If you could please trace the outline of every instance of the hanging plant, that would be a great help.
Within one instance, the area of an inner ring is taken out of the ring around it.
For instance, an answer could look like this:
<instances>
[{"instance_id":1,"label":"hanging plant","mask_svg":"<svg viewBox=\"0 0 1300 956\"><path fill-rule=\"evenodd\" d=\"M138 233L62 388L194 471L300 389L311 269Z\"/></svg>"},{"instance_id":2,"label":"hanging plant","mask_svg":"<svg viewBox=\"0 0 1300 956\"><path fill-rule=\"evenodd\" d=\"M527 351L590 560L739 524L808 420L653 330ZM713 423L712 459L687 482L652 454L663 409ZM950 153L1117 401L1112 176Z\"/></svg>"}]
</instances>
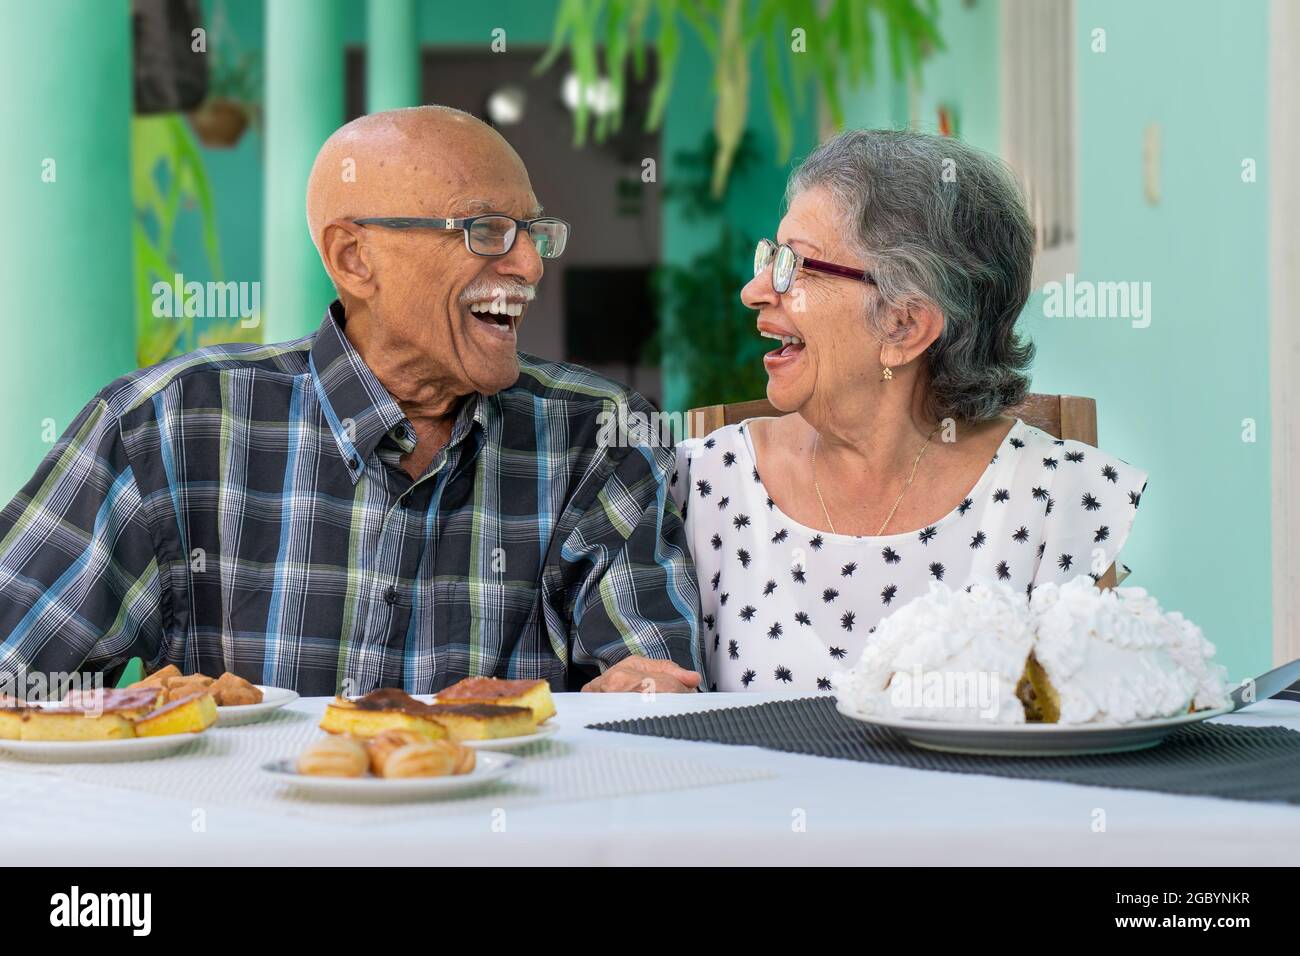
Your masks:
<instances>
[{"instance_id":1,"label":"hanging plant","mask_svg":"<svg viewBox=\"0 0 1300 956\"><path fill-rule=\"evenodd\" d=\"M186 115L200 142L207 148L230 148L238 143L249 126L260 127L263 81L261 59L258 53L244 50L229 24L223 4L218 0L209 37L211 62L207 95L202 103Z\"/></svg>"},{"instance_id":2,"label":"hanging plant","mask_svg":"<svg viewBox=\"0 0 1300 956\"><path fill-rule=\"evenodd\" d=\"M604 72L615 108L593 115L587 97L579 94L574 110L574 142L581 147L590 135L600 142L621 126L628 58L638 79L645 77L647 44L653 43L657 53L657 75L646 119L647 132L659 129L673 87L684 27L697 34L713 62L715 104L714 131L718 147L710 185L715 197L723 193L748 115L751 68L756 45L761 43L767 100L777 136L780 162L788 161L794 143L794 114L807 108L807 86L816 84L837 129L843 125L840 85L871 81L875 75L876 32L883 29L894 79L918 76L923 58L943 45L936 26L939 0L610 0L560 0L550 45L536 69L543 73L567 50L582 91L596 89ZM649 39L652 23L657 32Z\"/></svg>"}]
</instances>

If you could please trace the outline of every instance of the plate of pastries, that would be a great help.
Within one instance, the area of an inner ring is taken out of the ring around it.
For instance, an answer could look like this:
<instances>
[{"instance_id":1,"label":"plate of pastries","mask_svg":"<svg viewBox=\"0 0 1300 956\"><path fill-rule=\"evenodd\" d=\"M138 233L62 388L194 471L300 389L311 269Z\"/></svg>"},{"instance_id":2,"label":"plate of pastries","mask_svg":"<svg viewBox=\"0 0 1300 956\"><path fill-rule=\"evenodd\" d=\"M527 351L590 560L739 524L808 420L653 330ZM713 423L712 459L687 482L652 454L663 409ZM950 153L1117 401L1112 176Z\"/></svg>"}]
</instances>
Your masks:
<instances>
[{"instance_id":1,"label":"plate of pastries","mask_svg":"<svg viewBox=\"0 0 1300 956\"><path fill-rule=\"evenodd\" d=\"M337 733L311 743L297 758L274 761L263 765L262 770L285 779L297 789L327 796L360 797L407 797L436 795L452 791L478 787L505 774L517 759L503 754L479 754L446 738L432 739L415 729L393 727L365 737Z\"/></svg>"},{"instance_id":2,"label":"plate of pastries","mask_svg":"<svg viewBox=\"0 0 1300 956\"><path fill-rule=\"evenodd\" d=\"M179 749L216 723L218 706L212 695L203 689L170 695L160 686L125 689L70 690L59 702L28 702L14 697L0 697L0 751L28 759L75 761L129 760L157 756Z\"/></svg>"},{"instance_id":3,"label":"plate of pastries","mask_svg":"<svg viewBox=\"0 0 1300 956\"><path fill-rule=\"evenodd\" d=\"M337 697L328 705L320 725L326 732L365 738L395 727L415 730L432 739L447 739L474 750L508 750L536 742L556 732L558 727L550 722L556 711L548 683L544 680L509 680L487 677L472 677L459 682L437 693L430 701L421 700L395 688L382 688L356 699Z\"/></svg>"},{"instance_id":4,"label":"plate of pastries","mask_svg":"<svg viewBox=\"0 0 1300 956\"><path fill-rule=\"evenodd\" d=\"M199 673L184 675L175 665L169 664L138 682L128 685L128 689L143 687L161 687L168 698L203 691L211 695L217 706L217 723L223 726L246 724L260 719L298 698L298 694L292 690L254 684L228 671L215 678Z\"/></svg>"},{"instance_id":5,"label":"plate of pastries","mask_svg":"<svg viewBox=\"0 0 1300 956\"><path fill-rule=\"evenodd\" d=\"M549 720L557 713L546 680L506 680L494 678L467 678L425 700L395 688L381 688L358 698L336 697L326 708L319 727L330 735L314 742L295 758L264 764L263 770L290 778L300 788L324 792L361 794L372 793L421 795L478 785L506 772L514 759L486 751L507 750L545 738L559 729Z\"/></svg>"}]
</instances>

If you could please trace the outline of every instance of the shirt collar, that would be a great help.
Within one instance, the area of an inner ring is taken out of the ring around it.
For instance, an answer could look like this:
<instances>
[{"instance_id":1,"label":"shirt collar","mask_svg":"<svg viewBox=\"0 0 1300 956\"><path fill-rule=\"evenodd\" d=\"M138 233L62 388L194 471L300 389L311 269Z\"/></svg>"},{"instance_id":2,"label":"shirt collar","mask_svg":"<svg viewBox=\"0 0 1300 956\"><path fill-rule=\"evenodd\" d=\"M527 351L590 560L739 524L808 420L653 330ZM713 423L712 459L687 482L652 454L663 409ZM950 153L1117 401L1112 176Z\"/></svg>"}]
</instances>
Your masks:
<instances>
[{"instance_id":1,"label":"shirt collar","mask_svg":"<svg viewBox=\"0 0 1300 956\"><path fill-rule=\"evenodd\" d=\"M417 440L414 429L396 401L364 362L344 333L345 314L341 302L335 300L329 307L314 340L309 357L316 392L345 466L354 484L364 472L367 460L386 435L407 453L414 448ZM483 426L493 404L476 393L467 397L458 411L448 448L455 446L467 436L475 424Z\"/></svg>"}]
</instances>

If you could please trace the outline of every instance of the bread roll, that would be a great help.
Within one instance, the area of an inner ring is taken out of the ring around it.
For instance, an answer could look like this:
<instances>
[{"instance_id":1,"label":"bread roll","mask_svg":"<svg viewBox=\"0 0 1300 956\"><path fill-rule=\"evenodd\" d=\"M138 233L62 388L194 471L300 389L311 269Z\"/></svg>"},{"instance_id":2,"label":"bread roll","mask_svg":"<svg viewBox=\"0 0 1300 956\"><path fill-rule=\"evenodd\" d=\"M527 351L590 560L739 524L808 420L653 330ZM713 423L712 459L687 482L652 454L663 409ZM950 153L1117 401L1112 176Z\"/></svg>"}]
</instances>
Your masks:
<instances>
[{"instance_id":1,"label":"bread roll","mask_svg":"<svg viewBox=\"0 0 1300 956\"><path fill-rule=\"evenodd\" d=\"M301 774L323 776L358 777L365 774L369 761L365 746L361 742L349 737L334 736L315 741L297 759L297 771Z\"/></svg>"}]
</instances>

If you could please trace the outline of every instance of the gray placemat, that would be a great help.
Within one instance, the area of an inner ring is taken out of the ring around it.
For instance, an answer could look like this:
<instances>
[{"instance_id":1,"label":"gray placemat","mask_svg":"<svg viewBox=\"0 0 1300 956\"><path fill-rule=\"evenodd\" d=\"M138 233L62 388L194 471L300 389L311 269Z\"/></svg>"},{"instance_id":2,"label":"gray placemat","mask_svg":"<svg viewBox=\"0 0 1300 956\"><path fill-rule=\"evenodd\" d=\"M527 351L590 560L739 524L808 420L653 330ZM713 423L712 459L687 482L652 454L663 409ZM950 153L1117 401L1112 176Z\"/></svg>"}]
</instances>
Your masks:
<instances>
[{"instance_id":1,"label":"gray placemat","mask_svg":"<svg viewBox=\"0 0 1300 956\"><path fill-rule=\"evenodd\" d=\"M883 728L857 722L837 713L833 696L820 696L671 716L634 719L589 725L590 729L716 743L757 746L774 750L926 770L987 775L1244 800L1300 804L1300 733L1276 726L1255 727L1202 723L1182 727L1156 748L1125 753L1055 757L1014 758L943 753L911 746Z\"/></svg>"}]
</instances>

